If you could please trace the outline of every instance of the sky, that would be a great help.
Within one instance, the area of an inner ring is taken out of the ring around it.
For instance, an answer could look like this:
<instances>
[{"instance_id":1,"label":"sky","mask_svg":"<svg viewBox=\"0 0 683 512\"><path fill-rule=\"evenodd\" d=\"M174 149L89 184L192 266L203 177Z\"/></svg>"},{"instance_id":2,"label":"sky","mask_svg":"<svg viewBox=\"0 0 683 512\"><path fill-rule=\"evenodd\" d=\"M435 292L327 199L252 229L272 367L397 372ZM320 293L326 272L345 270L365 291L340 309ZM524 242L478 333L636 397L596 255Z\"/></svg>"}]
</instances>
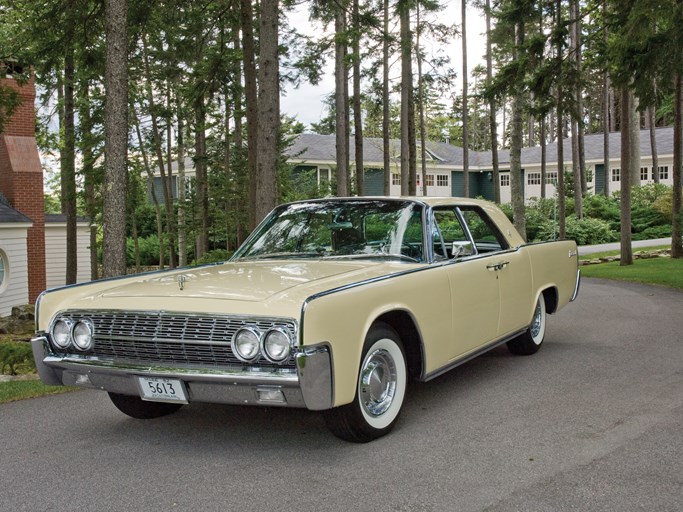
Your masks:
<instances>
[{"instance_id":1,"label":"sky","mask_svg":"<svg viewBox=\"0 0 683 512\"><path fill-rule=\"evenodd\" d=\"M316 87L304 81L296 90L292 85L287 86L281 98L281 112L296 118L308 128L311 123L317 122L325 115L324 98L334 91L334 74L333 59L324 64L324 77ZM473 7L468 7L467 16L468 66L470 72L476 65L485 63L485 17L482 11ZM334 27L330 26L327 33L322 24L309 20L307 6L300 6L289 15L290 25L306 35L324 34L328 35ZM439 15L439 22L446 24L457 24L459 30L461 23L461 0L445 0L445 8ZM461 52L461 39L458 35L445 50L451 58L451 66L457 71L456 90L462 90L461 69L462 65ZM395 65L395 73L400 72L399 66Z\"/></svg>"}]
</instances>

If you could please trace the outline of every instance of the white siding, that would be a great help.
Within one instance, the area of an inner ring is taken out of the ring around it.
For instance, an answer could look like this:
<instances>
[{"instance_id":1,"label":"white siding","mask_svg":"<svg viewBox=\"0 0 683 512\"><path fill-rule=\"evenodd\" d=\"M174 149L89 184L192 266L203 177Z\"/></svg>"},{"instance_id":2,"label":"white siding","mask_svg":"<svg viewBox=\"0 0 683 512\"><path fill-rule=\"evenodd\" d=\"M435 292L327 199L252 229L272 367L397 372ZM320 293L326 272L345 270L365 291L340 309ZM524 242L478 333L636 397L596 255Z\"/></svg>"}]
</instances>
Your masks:
<instances>
[{"instance_id":1,"label":"white siding","mask_svg":"<svg viewBox=\"0 0 683 512\"><path fill-rule=\"evenodd\" d=\"M46 276L46 289L58 287L65 285L66 269L66 223L45 223ZM77 224L77 283L90 281L90 252L89 248L90 236L90 229L88 224L81 223Z\"/></svg>"},{"instance_id":2,"label":"white siding","mask_svg":"<svg viewBox=\"0 0 683 512\"><path fill-rule=\"evenodd\" d=\"M23 227L6 227L0 224L0 247L6 258L5 279L7 283L0 286L0 316L10 315L12 307L28 303L27 230L30 224Z\"/></svg>"}]
</instances>

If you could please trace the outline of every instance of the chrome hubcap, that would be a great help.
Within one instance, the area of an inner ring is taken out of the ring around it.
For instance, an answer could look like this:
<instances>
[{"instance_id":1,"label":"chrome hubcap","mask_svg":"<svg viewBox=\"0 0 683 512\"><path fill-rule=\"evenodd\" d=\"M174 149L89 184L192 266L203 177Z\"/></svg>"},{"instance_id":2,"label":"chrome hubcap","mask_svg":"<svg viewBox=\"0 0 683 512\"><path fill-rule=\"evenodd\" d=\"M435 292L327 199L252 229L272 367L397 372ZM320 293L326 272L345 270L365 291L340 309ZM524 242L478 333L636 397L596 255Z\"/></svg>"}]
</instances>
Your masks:
<instances>
[{"instance_id":1,"label":"chrome hubcap","mask_svg":"<svg viewBox=\"0 0 683 512\"><path fill-rule=\"evenodd\" d=\"M361 370L359 387L361 402L362 406L367 413L373 416L378 416L386 412L391 405L396 392L397 374L396 366L392 357L385 349L379 349L368 355Z\"/></svg>"},{"instance_id":2,"label":"chrome hubcap","mask_svg":"<svg viewBox=\"0 0 683 512\"><path fill-rule=\"evenodd\" d=\"M534 316L530 330L531 332L532 338L536 339L541 332L542 324L542 310L541 305L539 300L536 306L535 313L534 311Z\"/></svg>"}]
</instances>

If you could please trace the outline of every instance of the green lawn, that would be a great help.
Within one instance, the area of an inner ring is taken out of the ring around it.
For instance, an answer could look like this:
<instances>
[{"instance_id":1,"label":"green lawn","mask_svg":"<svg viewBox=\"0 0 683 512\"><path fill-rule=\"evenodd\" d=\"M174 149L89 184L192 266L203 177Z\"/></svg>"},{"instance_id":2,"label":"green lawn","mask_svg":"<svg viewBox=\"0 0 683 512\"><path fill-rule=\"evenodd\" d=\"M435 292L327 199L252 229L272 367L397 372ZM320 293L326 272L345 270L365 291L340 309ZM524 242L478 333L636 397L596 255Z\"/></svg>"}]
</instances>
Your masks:
<instances>
[{"instance_id":1,"label":"green lawn","mask_svg":"<svg viewBox=\"0 0 683 512\"><path fill-rule=\"evenodd\" d=\"M666 286L683 290L683 259L659 258L635 260L634 264L629 266L620 266L620 262L615 262L581 266L581 277L590 277L629 281Z\"/></svg>"},{"instance_id":2,"label":"green lawn","mask_svg":"<svg viewBox=\"0 0 683 512\"><path fill-rule=\"evenodd\" d=\"M42 384L40 380L15 380L7 382L0 382L0 404L29 398L33 398L48 395L60 394L75 390L75 388L60 386L47 386Z\"/></svg>"}]
</instances>

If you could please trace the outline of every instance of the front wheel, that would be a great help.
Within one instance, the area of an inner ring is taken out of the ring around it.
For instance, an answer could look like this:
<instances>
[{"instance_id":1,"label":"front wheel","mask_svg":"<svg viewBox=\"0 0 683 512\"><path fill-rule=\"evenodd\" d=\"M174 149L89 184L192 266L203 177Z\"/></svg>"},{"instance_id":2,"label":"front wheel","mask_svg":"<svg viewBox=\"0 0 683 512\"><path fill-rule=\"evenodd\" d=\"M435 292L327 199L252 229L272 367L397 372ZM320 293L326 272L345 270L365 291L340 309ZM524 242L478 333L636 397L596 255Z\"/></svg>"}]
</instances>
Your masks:
<instances>
[{"instance_id":1,"label":"front wheel","mask_svg":"<svg viewBox=\"0 0 683 512\"><path fill-rule=\"evenodd\" d=\"M133 418L140 419L152 419L168 415L177 411L183 404L177 404L158 402L145 401L136 396L125 395L109 392L109 396L112 402L118 410Z\"/></svg>"},{"instance_id":2,"label":"front wheel","mask_svg":"<svg viewBox=\"0 0 683 512\"><path fill-rule=\"evenodd\" d=\"M348 441L362 443L371 441L390 432L397 420L403 404L407 382L406 362L400 338L394 329L386 324L377 324L371 329L366 338L359 373L355 398L352 403L325 411L324 415L327 426L336 436Z\"/></svg>"},{"instance_id":3,"label":"front wheel","mask_svg":"<svg viewBox=\"0 0 683 512\"><path fill-rule=\"evenodd\" d=\"M538 299L534 312L531 324L526 332L506 344L511 353L518 355L530 355L535 353L540 349L544 339L546 327L546 311L544 297L542 293Z\"/></svg>"}]
</instances>

